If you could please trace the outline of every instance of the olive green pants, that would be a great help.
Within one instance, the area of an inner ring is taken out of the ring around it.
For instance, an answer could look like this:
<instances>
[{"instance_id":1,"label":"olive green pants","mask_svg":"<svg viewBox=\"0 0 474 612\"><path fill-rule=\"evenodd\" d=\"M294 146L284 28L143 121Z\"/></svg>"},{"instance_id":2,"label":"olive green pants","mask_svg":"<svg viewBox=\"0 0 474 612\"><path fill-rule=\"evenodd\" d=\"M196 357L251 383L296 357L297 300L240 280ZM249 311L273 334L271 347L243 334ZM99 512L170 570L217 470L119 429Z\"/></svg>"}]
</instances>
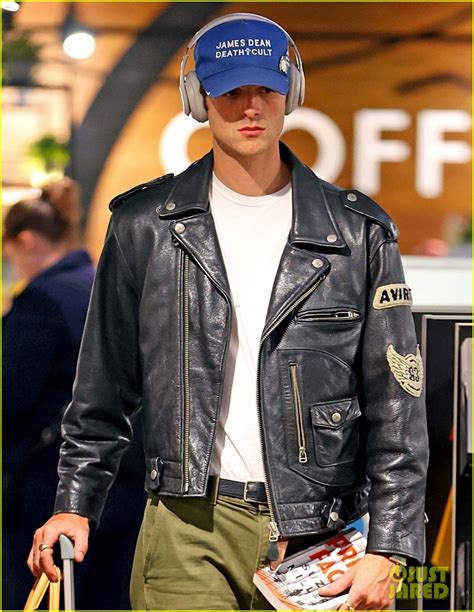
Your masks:
<instances>
[{"instance_id":1,"label":"olive green pants","mask_svg":"<svg viewBox=\"0 0 474 612\"><path fill-rule=\"evenodd\" d=\"M251 503L220 495L215 506L206 499L198 498L185 499L161 497L148 500L136 548L130 588L132 608L136 610L155 609L159 610L208 609L273 609L252 583L252 577L257 568L267 564L269 510L266 505Z\"/></svg>"}]
</instances>

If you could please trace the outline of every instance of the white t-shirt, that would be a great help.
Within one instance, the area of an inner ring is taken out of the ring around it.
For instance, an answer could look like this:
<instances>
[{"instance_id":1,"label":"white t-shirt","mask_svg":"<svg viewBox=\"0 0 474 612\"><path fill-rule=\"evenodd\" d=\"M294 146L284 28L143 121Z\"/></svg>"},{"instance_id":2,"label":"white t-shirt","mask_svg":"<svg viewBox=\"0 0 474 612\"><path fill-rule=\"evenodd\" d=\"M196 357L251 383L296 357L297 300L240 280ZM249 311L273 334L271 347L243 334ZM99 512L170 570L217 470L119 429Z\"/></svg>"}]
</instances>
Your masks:
<instances>
[{"instance_id":1,"label":"white t-shirt","mask_svg":"<svg viewBox=\"0 0 474 612\"><path fill-rule=\"evenodd\" d=\"M291 183L279 191L269 195L255 197L242 195L229 189L214 174L210 190L210 204L231 290L233 310L233 323L227 361L221 408L211 469L211 474L234 480L245 481L265 481L256 399L256 380L259 345L266 317L270 296L279 262L291 228L292 212L292 198Z\"/></svg>"}]
</instances>

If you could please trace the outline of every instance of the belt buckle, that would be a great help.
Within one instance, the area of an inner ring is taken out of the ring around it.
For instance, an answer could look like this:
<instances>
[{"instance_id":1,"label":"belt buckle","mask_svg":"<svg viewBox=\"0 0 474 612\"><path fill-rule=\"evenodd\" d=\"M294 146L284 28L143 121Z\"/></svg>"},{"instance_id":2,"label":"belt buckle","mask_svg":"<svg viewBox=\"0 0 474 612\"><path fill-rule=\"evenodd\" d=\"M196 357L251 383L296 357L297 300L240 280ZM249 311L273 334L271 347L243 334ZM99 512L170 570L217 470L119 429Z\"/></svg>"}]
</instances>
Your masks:
<instances>
[{"instance_id":1,"label":"belt buckle","mask_svg":"<svg viewBox=\"0 0 474 612\"><path fill-rule=\"evenodd\" d=\"M244 488L243 499L245 502L252 503L260 503L258 499L248 497L248 490L250 482L254 482L252 481L246 481L244 484Z\"/></svg>"},{"instance_id":2,"label":"belt buckle","mask_svg":"<svg viewBox=\"0 0 474 612\"><path fill-rule=\"evenodd\" d=\"M243 499L245 502L249 502L252 503L252 500L247 498L248 488L248 482L247 480L244 484L244 488Z\"/></svg>"}]
</instances>

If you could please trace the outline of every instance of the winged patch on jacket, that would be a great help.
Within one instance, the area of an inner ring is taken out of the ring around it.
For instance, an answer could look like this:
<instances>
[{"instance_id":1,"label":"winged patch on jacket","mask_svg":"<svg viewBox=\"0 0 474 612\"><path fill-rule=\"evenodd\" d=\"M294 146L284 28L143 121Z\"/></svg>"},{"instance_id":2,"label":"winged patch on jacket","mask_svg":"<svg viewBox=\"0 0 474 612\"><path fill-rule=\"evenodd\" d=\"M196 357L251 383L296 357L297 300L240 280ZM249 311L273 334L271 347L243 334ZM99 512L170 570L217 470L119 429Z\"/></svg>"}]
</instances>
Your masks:
<instances>
[{"instance_id":1,"label":"winged patch on jacket","mask_svg":"<svg viewBox=\"0 0 474 612\"><path fill-rule=\"evenodd\" d=\"M416 355L411 354L403 355L399 354L391 343L388 348L386 354L388 363L391 371L397 381L404 390L412 396L418 397L422 394L423 378L423 365L420 351L418 345Z\"/></svg>"}]
</instances>

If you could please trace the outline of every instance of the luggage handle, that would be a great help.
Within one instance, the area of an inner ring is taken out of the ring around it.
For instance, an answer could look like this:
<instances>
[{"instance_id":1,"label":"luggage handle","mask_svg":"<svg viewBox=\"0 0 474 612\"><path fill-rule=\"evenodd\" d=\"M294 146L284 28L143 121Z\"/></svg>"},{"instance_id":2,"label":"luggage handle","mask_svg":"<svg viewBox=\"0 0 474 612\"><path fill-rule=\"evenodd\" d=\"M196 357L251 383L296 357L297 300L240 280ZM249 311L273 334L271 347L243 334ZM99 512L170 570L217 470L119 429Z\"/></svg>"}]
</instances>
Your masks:
<instances>
[{"instance_id":1,"label":"luggage handle","mask_svg":"<svg viewBox=\"0 0 474 612\"><path fill-rule=\"evenodd\" d=\"M74 569L73 565L74 561L74 542L62 533L59 538L61 559L63 560L64 594L64 602L65 610L75 611L75 596L74 573Z\"/></svg>"},{"instance_id":2,"label":"luggage handle","mask_svg":"<svg viewBox=\"0 0 474 612\"><path fill-rule=\"evenodd\" d=\"M37 610L44 596L49 589L49 598L48 606L49 610L58 611L60 602L60 590L61 578L64 582L64 609L70 611L75 611L75 596L73 566L74 558L74 544L72 540L61 533L59 540L61 558L63 562L63 573L56 567L58 578L58 582L51 582L45 573L42 573L40 577L36 580L25 605L24 610Z\"/></svg>"}]
</instances>

